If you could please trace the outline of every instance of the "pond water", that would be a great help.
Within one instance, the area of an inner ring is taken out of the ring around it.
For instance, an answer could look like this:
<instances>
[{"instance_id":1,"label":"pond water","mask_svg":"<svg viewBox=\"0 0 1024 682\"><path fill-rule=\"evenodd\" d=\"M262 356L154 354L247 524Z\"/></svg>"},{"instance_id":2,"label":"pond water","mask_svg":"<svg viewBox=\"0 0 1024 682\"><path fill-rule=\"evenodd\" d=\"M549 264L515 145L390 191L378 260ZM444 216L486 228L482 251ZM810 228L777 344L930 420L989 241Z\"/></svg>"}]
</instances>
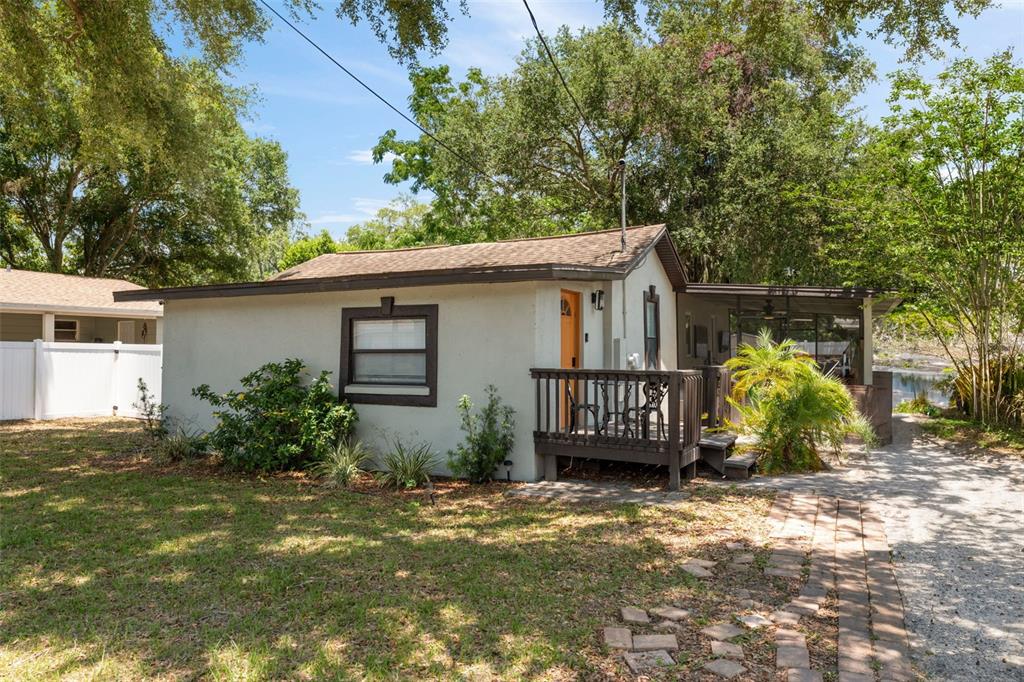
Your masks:
<instances>
[{"instance_id":1,"label":"pond water","mask_svg":"<svg viewBox=\"0 0 1024 682\"><path fill-rule=\"evenodd\" d=\"M946 378L948 374L932 370L922 370L888 367L875 367L876 370L893 372L893 408L905 400L911 400L922 392L926 393L930 402L938 407L947 407L949 403L949 398L948 394L935 388L935 384Z\"/></svg>"}]
</instances>

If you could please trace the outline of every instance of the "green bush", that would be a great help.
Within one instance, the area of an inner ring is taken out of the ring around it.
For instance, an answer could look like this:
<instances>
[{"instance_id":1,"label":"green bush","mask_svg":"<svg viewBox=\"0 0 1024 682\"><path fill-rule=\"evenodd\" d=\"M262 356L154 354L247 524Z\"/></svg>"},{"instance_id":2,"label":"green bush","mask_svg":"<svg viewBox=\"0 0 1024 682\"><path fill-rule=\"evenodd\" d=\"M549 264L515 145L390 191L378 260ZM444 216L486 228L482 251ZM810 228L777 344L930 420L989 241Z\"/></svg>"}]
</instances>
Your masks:
<instances>
[{"instance_id":1,"label":"green bush","mask_svg":"<svg viewBox=\"0 0 1024 682\"><path fill-rule=\"evenodd\" d=\"M313 464L310 469L312 474L318 478L328 487L343 487L348 485L351 481L365 466L371 458L371 452L360 442L342 441L329 451L323 459Z\"/></svg>"},{"instance_id":2,"label":"green bush","mask_svg":"<svg viewBox=\"0 0 1024 682\"><path fill-rule=\"evenodd\" d=\"M383 456L382 461L383 471L379 473L379 480L382 487L403 488L409 489L414 488L429 481L430 470L437 464L437 456L433 453L431 444L424 442L412 444L407 444L397 437L393 440L391 451Z\"/></svg>"},{"instance_id":3,"label":"green bush","mask_svg":"<svg viewBox=\"0 0 1024 682\"><path fill-rule=\"evenodd\" d=\"M736 427L755 436L761 455L758 466L767 473L820 469L824 467L820 454L821 448L829 448L837 455L841 454L843 444L848 436L860 436L868 445L876 441L870 425L857 411L852 398L844 385L834 377L823 375L809 355L801 352L791 340L774 343L769 330L762 330L756 345L741 344L737 356L724 363L733 373L735 383L730 401L740 413L742 419Z\"/></svg>"},{"instance_id":4,"label":"green bush","mask_svg":"<svg viewBox=\"0 0 1024 682\"><path fill-rule=\"evenodd\" d=\"M922 392L916 395L913 399L901 401L894 409L894 412L902 414L920 414L933 417L937 416L941 413L939 409L929 401L926 393Z\"/></svg>"},{"instance_id":5,"label":"green bush","mask_svg":"<svg viewBox=\"0 0 1024 682\"><path fill-rule=\"evenodd\" d=\"M480 483L491 479L497 466L507 459L513 447L515 423L513 419L514 411L511 407L502 405L496 389L492 384L486 388L487 404L478 414L473 414L473 405L468 395L464 395L459 399L458 408L462 416L461 428L466 434L465 441L448 454L449 467L456 476L464 477L475 483Z\"/></svg>"},{"instance_id":6,"label":"green bush","mask_svg":"<svg viewBox=\"0 0 1024 682\"><path fill-rule=\"evenodd\" d=\"M208 435L208 443L220 453L226 465L247 471L277 471L298 468L311 461L322 458L340 441L348 439L358 418L354 408L336 398L329 382L329 372L324 371L307 386L302 382L306 375L301 359L289 359L281 363L269 363L241 379L243 390L217 394L205 384L193 389L192 394L220 409L213 412L219 423Z\"/></svg>"}]
</instances>

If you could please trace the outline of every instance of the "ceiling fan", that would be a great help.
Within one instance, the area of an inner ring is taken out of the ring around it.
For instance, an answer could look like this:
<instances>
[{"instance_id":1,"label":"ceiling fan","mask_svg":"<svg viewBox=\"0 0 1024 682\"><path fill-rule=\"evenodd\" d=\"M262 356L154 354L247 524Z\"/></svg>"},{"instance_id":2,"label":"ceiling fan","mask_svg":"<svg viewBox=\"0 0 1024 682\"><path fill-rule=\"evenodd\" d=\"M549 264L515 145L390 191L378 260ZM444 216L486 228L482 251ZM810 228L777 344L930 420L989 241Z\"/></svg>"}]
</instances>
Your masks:
<instances>
[{"instance_id":1,"label":"ceiling fan","mask_svg":"<svg viewBox=\"0 0 1024 682\"><path fill-rule=\"evenodd\" d=\"M775 312L774 306L771 299L766 299L766 303L762 309L762 318L767 321L773 320L777 317L783 317L788 313L785 311Z\"/></svg>"}]
</instances>

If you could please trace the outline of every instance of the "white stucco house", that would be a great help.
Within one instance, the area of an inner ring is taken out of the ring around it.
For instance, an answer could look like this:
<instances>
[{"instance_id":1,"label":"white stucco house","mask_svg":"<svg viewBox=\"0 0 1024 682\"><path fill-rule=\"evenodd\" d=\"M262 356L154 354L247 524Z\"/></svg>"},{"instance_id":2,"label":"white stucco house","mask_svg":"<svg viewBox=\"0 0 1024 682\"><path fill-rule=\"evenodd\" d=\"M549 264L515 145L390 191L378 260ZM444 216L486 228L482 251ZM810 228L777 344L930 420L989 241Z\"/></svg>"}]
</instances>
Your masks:
<instances>
[{"instance_id":1,"label":"white stucco house","mask_svg":"<svg viewBox=\"0 0 1024 682\"><path fill-rule=\"evenodd\" d=\"M209 406L191 396L192 387L206 383L219 392L237 387L240 377L265 363L293 357L304 359L311 373L330 370L340 393L359 410L358 438L381 449L390 435L429 442L441 456L463 440L456 404L464 393L481 402L487 385L495 385L503 401L516 410L517 428L510 476L521 481L554 476L558 455L572 455L668 464L676 483L681 468L695 465L702 409L701 370L676 371L714 360L693 355L709 342L693 343L698 313L723 314L719 329L729 330L730 309L716 301L683 315L676 307L689 295L678 254L664 225L651 225L617 230L500 242L322 255L262 282L117 292L116 301L161 301L164 306L163 400L169 415L206 429L213 424ZM871 292L848 292L844 299L860 308Z\"/></svg>"}]
</instances>

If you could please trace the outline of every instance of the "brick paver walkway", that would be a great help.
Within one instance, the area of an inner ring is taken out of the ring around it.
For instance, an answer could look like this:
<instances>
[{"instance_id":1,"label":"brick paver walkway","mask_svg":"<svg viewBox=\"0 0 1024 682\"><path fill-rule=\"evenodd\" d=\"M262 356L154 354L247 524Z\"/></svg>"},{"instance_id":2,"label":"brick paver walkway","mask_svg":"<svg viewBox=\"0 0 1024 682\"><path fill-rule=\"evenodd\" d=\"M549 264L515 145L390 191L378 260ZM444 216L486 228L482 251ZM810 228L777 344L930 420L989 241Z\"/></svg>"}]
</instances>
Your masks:
<instances>
[{"instance_id":1,"label":"brick paver walkway","mask_svg":"<svg viewBox=\"0 0 1024 682\"><path fill-rule=\"evenodd\" d=\"M853 500L831 498L808 494L779 493L770 515L771 535L776 542L765 574L786 577L808 576L799 596L772 617L781 626L791 614L814 613L831 590L836 591L839 624L838 647L838 677L840 682L911 681L915 676L909 664L909 645L904 623L903 603L892 567L884 526L870 505ZM810 671L805 641L798 633L781 627L776 633L778 667L787 669L790 679L814 679L815 671Z\"/></svg>"}]
</instances>

